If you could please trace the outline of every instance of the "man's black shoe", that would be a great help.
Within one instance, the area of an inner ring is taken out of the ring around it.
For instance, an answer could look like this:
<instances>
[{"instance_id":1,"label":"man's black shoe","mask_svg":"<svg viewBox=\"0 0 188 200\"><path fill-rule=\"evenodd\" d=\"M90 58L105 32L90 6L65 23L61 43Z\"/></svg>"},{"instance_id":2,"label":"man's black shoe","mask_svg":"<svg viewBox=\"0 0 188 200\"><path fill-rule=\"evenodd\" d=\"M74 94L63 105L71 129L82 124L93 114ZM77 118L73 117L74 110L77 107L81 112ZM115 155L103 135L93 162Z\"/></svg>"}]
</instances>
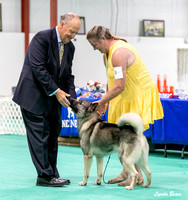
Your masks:
<instances>
[{"instance_id":1,"label":"man's black shoe","mask_svg":"<svg viewBox=\"0 0 188 200\"><path fill-rule=\"evenodd\" d=\"M37 181L36 185L39 186L55 187L60 187L64 185L66 185L70 183L70 181L66 179L64 179L53 177L44 177L46 178L42 177L38 177L37 180Z\"/></svg>"},{"instance_id":2,"label":"man's black shoe","mask_svg":"<svg viewBox=\"0 0 188 200\"><path fill-rule=\"evenodd\" d=\"M63 179L59 177L58 180L65 181L66 181L66 185L70 184L71 183L69 179Z\"/></svg>"}]
</instances>

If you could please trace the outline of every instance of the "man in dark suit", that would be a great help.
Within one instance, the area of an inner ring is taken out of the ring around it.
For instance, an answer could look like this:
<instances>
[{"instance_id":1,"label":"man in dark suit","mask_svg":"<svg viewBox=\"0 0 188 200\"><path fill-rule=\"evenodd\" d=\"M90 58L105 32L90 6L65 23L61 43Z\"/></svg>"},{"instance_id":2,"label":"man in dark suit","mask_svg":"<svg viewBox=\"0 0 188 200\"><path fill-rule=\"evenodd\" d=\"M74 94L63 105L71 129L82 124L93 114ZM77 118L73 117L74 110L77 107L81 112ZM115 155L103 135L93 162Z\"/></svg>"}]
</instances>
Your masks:
<instances>
[{"instance_id":1,"label":"man in dark suit","mask_svg":"<svg viewBox=\"0 0 188 200\"><path fill-rule=\"evenodd\" d=\"M61 128L61 114L62 106L68 107L70 104L67 98L70 96L76 98L74 82L74 77L72 74L72 64L75 48L71 41L79 30L80 28L80 20L78 16L72 13L68 13L63 16L60 23L56 27L47 30L41 31L34 36L28 48L19 81L14 94L13 101L20 105L22 114L26 129L28 142L30 153L38 175L36 185L41 186L62 186L70 183L69 180L60 178L56 165L57 160L58 142L58 138Z\"/></svg>"}]
</instances>

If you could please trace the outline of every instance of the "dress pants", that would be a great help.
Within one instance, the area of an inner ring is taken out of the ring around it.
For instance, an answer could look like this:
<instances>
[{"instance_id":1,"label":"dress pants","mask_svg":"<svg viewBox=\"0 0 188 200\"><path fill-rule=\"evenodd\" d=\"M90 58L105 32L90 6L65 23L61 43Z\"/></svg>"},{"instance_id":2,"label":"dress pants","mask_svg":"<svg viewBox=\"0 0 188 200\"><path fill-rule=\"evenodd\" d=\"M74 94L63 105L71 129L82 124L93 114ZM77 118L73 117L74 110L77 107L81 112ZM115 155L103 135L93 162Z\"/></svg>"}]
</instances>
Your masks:
<instances>
[{"instance_id":1,"label":"dress pants","mask_svg":"<svg viewBox=\"0 0 188 200\"><path fill-rule=\"evenodd\" d=\"M61 128L61 106L59 103L55 103L48 113L47 112L43 114L39 115L34 114L22 108L21 109L22 114L27 134L27 138L30 152L33 163L37 171L39 177L40 176L53 176L58 178L59 174L56 166L57 162L58 142L58 138Z\"/></svg>"}]
</instances>

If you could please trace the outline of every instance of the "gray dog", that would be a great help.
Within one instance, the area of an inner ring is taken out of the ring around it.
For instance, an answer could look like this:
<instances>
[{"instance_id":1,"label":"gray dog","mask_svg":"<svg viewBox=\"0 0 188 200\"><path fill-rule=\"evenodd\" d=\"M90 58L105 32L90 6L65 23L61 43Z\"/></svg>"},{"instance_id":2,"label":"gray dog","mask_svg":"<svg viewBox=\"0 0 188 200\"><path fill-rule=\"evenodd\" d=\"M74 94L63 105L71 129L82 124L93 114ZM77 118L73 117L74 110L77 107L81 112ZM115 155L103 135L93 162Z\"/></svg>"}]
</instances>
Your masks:
<instances>
[{"instance_id":1,"label":"gray dog","mask_svg":"<svg viewBox=\"0 0 188 200\"><path fill-rule=\"evenodd\" d=\"M83 100L78 101L74 99L70 98L69 100L71 105L70 106L76 115L77 119L77 128L79 133L80 139L80 143L82 150L84 154L84 176L83 181L79 184L83 186L87 184L93 156L94 155L96 156L97 166L97 179L95 184L100 186L103 173L103 157L111 154L117 152L121 163L125 169L127 169L132 177L132 181L130 185L125 187L126 189L130 190L134 189L138 177L138 173L135 167L135 164L141 168L145 174L147 179L146 184L142 187L149 187L151 182L151 172L148 168L148 157L149 147L146 138L143 133L144 129L143 121L138 114L134 113L128 113L123 115L119 118L118 125L110 123L106 121L102 120L100 116L95 109L98 104Z\"/></svg>"}]
</instances>

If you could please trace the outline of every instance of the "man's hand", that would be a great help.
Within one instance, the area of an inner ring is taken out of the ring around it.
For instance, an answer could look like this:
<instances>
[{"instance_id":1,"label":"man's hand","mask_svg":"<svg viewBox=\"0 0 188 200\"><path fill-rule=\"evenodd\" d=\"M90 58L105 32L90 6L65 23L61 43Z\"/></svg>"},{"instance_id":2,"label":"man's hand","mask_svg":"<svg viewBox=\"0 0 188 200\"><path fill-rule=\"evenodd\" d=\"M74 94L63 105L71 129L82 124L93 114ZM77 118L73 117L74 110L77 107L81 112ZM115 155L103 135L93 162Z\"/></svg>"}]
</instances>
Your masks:
<instances>
[{"instance_id":1,"label":"man's hand","mask_svg":"<svg viewBox=\"0 0 188 200\"><path fill-rule=\"evenodd\" d=\"M71 104L70 103L66 97L70 97L70 94L65 93L63 90L59 89L55 94L56 97L59 102L62 106L67 107Z\"/></svg>"}]
</instances>

